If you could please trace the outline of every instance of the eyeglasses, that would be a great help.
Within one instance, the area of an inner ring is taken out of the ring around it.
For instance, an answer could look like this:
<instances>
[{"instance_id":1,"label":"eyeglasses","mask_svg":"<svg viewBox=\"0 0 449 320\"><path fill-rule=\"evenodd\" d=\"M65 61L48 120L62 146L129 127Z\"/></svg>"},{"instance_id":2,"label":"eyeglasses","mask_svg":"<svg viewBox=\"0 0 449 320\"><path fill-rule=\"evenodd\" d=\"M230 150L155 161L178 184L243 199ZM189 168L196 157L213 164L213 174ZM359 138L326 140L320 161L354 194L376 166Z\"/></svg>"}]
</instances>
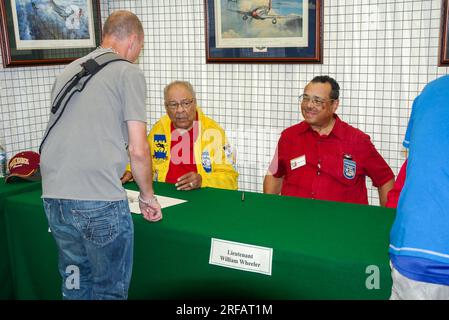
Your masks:
<instances>
[{"instance_id":1,"label":"eyeglasses","mask_svg":"<svg viewBox=\"0 0 449 320\"><path fill-rule=\"evenodd\" d=\"M328 102L336 100L334 99L324 99L314 96L309 96L305 94L299 96L299 102L300 104L304 103L307 104L310 102L313 104L311 105L318 108L322 108L325 103Z\"/></svg>"},{"instance_id":2,"label":"eyeglasses","mask_svg":"<svg viewBox=\"0 0 449 320\"><path fill-rule=\"evenodd\" d=\"M189 109L192 105L194 101L194 99L189 99L191 100L182 100L180 103L173 101L166 103L166 107L169 109L173 111L177 110L178 106L180 106L185 110Z\"/></svg>"}]
</instances>

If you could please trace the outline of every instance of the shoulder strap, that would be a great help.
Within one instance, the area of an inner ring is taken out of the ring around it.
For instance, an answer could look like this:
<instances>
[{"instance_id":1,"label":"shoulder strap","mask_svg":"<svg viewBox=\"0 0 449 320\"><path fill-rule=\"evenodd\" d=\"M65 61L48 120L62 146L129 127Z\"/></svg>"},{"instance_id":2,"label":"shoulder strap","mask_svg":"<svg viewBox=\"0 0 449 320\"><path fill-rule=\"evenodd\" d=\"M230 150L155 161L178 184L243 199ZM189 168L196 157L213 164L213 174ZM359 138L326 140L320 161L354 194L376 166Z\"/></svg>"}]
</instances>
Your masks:
<instances>
[{"instance_id":1,"label":"shoulder strap","mask_svg":"<svg viewBox=\"0 0 449 320\"><path fill-rule=\"evenodd\" d=\"M112 52L107 52L88 60L81 64L82 69L71 78L62 88L56 96L52 105L51 112L55 115L63 103L63 108L52 124L48 128L40 145L39 150L41 154L43 145L49 134L60 118L72 96L77 92L81 92L91 78L108 64L115 61L123 61L131 63L127 60L120 57L116 54ZM79 81L85 78L82 84Z\"/></svg>"},{"instance_id":2,"label":"shoulder strap","mask_svg":"<svg viewBox=\"0 0 449 320\"><path fill-rule=\"evenodd\" d=\"M118 55L112 52L108 52L95 57L88 60L81 64L82 70L75 74L71 79L61 90L56 97L55 101L53 102L51 111L54 115L56 113L67 95L69 93L76 87L81 79L88 76L89 78L93 76L104 67L108 64L115 61L129 61L119 57ZM83 86L81 90L80 91L85 87Z\"/></svg>"}]
</instances>

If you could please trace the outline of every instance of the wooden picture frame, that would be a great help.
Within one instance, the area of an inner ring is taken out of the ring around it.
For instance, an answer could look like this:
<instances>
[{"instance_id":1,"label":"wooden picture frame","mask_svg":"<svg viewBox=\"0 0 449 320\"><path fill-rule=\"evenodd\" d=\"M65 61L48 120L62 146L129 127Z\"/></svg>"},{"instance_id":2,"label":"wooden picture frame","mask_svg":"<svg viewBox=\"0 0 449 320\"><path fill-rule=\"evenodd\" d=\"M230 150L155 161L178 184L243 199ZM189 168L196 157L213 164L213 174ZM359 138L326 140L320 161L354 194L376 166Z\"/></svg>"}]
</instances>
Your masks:
<instances>
[{"instance_id":1,"label":"wooden picture frame","mask_svg":"<svg viewBox=\"0 0 449 320\"><path fill-rule=\"evenodd\" d=\"M206 63L322 63L322 57L323 9L322 0L266 0L266 4L261 5L261 0L251 5L251 1L231 0L204 0L205 10Z\"/></svg>"},{"instance_id":2,"label":"wooden picture frame","mask_svg":"<svg viewBox=\"0 0 449 320\"><path fill-rule=\"evenodd\" d=\"M440 33L440 47L439 62L439 66L449 66L449 47L448 16L449 18L448 11L449 9L448 0L442 0L441 10Z\"/></svg>"},{"instance_id":3,"label":"wooden picture frame","mask_svg":"<svg viewBox=\"0 0 449 320\"><path fill-rule=\"evenodd\" d=\"M75 1L65 0L42 1L36 0L0 0L0 27L2 58L4 67L58 64L66 64L90 52L100 45L101 37L101 21L99 0L79 0Z\"/></svg>"}]
</instances>

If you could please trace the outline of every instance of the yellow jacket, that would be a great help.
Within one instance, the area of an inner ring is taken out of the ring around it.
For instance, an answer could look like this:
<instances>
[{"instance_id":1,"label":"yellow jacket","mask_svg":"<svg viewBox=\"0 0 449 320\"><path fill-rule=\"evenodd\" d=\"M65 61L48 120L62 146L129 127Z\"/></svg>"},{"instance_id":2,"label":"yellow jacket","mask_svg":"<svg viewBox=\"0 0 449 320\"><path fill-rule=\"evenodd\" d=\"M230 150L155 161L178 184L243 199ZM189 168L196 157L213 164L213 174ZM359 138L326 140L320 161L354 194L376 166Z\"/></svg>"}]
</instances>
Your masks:
<instances>
[{"instance_id":1,"label":"yellow jacket","mask_svg":"<svg viewBox=\"0 0 449 320\"><path fill-rule=\"evenodd\" d=\"M233 166L235 161L233 151L226 137L224 130L213 120L205 115L199 107L197 107L198 119L198 136L194 144L194 156L198 174L202 176L202 187L208 187L237 190L238 186L237 180L238 174ZM170 162L171 130L171 121L168 115L164 115L152 128L147 138L151 150L153 177L154 181L158 181L165 182L166 176L168 172ZM131 170L128 164L127 170Z\"/></svg>"}]
</instances>

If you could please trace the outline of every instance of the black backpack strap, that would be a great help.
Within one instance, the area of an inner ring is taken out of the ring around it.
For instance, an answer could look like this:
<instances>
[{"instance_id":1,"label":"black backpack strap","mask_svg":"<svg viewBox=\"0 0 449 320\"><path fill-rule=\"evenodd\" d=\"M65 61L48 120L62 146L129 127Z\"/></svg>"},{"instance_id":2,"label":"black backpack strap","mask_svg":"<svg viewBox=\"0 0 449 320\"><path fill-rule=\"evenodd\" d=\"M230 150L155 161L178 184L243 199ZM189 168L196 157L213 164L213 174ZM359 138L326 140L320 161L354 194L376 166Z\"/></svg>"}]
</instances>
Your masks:
<instances>
[{"instance_id":1,"label":"black backpack strap","mask_svg":"<svg viewBox=\"0 0 449 320\"><path fill-rule=\"evenodd\" d=\"M50 132L56 124L62 115L68 102L69 102L72 96L77 92L81 92L87 83L93 76L110 63L117 61L125 61L130 63L130 61L122 58L115 53L111 52L107 52L88 60L81 64L82 69L77 73L65 84L57 95L52 105L51 112L55 115L63 103L64 106L61 111L53 123L48 129L39 147L39 153L41 153L43 145ZM86 80L80 83L81 79Z\"/></svg>"},{"instance_id":2,"label":"black backpack strap","mask_svg":"<svg viewBox=\"0 0 449 320\"><path fill-rule=\"evenodd\" d=\"M55 101L53 102L51 111L54 115L57 112L65 98L78 84L82 78L89 76L89 80L93 76L103 68L110 63L116 61L129 61L119 57L118 55L112 52L108 52L95 57L88 60L81 64L82 69L78 73L74 75L71 79L61 90L56 97ZM83 86L81 90L80 91L85 87Z\"/></svg>"}]
</instances>

